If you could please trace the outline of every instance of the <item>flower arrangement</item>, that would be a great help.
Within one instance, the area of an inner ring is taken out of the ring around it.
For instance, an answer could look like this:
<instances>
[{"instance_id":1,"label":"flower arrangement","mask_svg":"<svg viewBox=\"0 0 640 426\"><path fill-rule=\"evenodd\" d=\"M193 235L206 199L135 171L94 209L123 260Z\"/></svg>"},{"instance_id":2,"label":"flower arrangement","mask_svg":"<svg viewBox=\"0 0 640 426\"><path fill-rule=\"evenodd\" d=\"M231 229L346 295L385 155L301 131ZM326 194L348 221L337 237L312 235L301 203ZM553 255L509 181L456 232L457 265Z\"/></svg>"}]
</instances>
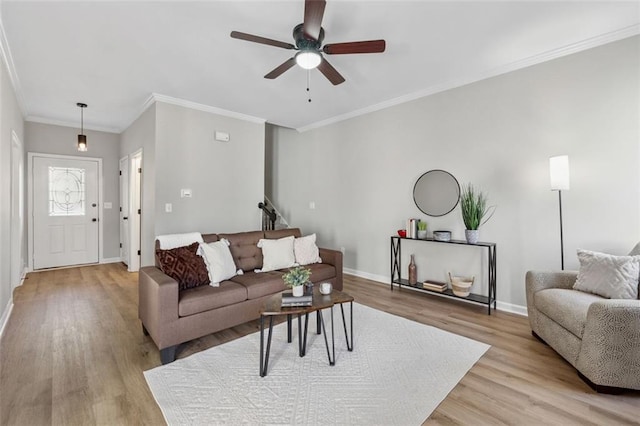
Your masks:
<instances>
[{"instance_id":1,"label":"flower arrangement","mask_svg":"<svg viewBox=\"0 0 640 426\"><path fill-rule=\"evenodd\" d=\"M283 275L283 280L287 287L291 288L301 286L307 283L311 275L311 270L307 268L301 266L297 266L292 268L287 272Z\"/></svg>"}]
</instances>

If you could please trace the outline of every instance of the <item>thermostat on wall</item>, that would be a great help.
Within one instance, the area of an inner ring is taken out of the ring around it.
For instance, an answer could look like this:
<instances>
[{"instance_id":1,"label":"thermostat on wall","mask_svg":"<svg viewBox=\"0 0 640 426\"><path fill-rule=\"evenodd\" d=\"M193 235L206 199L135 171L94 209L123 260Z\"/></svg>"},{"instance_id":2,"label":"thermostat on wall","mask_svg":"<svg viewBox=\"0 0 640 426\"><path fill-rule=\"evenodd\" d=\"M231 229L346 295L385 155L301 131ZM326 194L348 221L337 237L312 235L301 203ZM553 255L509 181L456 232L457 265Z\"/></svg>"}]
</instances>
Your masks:
<instances>
[{"instance_id":1,"label":"thermostat on wall","mask_svg":"<svg viewBox=\"0 0 640 426\"><path fill-rule=\"evenodd\" d=\"M216 131L215 134L215 140L220 141L228 142L230 140L230 136L229 133L222 132Z\"/></svg>"}]
</instances>

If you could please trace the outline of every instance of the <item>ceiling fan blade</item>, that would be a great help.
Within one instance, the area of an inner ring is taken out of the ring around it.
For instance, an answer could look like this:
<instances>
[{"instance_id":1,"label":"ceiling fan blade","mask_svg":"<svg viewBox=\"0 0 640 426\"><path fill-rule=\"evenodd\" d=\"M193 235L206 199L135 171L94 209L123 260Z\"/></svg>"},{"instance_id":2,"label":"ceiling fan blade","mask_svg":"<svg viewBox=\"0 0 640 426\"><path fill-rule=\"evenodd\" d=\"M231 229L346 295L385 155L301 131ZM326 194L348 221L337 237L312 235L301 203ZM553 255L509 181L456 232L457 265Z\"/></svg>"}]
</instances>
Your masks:
<instances>
[{"instance_id":1,"label":"ceiling fan blade","mask_svg":"<svg viewBox=\"0 0 640 426\"><path fill-rule=\"evenodd\" d=\"M328 44L323 47L323 52L327 54L348 54L371 53L380 53L385 51L386 44L385 40L371 40L369 41L348 42L342 43Z\"/></svg>"},{"instance_id":2,"label":"ceiling fan blade","mask_svg":"<svg viewBox=\"0 0 640 426\"><path fill-rule=\"evenodd\" d=\"M304 23L303 22L304 35L314 40L318 40L320 33L321 27L326 1L324 0L305 0Z\"/></svg>"},{"instance_id":3,"label":"ceiling fan blade","mask_svg":"<svg viewBox=\"0 0 640 426\"><path fill-rule=\"evenodd\" d=\"M282 48L287 49L295 49L295 46L289 43L279 41L271 39L258 36L236 31L232 31L230 35L233 38L263 44Z\"/></svg>"},{"instance_id":4,"label":"ceiling fan blade","mask_svg":"<svg viewBox=\"0 0 640 426\"><path fill-rule=\"evenodd\" d=\"M274 79L278 77L285 72L291 68L296 64L295 58L293 57L292 57L264 76L264 78L270 79Z\"/></svg>"},{"instance_id":5,"label":"ceiling fan blade","mask_svg":"<svg viewBox=\"0 0 640 426\"><path fill-rule=\"evenodd\" d=\"M325 59L323 57L320 65L316 68L334 85L339 85L345 81L344 77Z\"/></svg>"}]
</instances>

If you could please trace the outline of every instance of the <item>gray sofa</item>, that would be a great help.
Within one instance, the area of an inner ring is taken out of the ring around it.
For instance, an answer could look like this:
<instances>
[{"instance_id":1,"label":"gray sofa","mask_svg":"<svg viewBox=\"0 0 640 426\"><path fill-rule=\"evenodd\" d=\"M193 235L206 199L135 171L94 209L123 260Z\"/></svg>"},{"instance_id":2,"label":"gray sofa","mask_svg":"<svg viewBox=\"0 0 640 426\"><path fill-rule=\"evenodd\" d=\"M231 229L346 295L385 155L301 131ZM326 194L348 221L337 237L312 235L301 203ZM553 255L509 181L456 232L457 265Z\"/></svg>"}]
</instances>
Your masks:
<instances>
[{"instance_id":1,"label":"gray sofa","mask_svg":"<svg viewBox=\"0 0 640 426\"><path fill-rule=\"evenodd\" d=\"M262 267L262 250L256 246L261 238L276 239L290 236L301 237L301 231L296 228L271 231L259 231L225 234L202 234L204 241L208 243L224 238L230 242L230 250L237 268L243 269L244 273L221 283L218 288L206 285L179 291L178 282L161 271L156 256L156 266L146 266L139 270L139 317L142 323L144 334L150 335L160 351L161 362L165 364L174 361L179 344L259 318L259 312L264 303L271 295L285 290L282 278L284 271L274 271L258 273L253 271ZM312 270L311 279L313 283L328 282L332 283L334 289L341 290L343 286L342 255L340 251L320 248L321 263L306 266Z\"/></svg>"},{"instance_id":2,"label":"gray sofa","mask_svg":"<svg viewBox=\"0 0 640 426\"><path fill-rule=\"evenodd\" d=\"M608 299L592 294L572 289L577 277L577 271L550 272L530 271L526 275L526 294L529 320L533 334L551 347L576 368L580 377L596 391L606 393L617 393L625 389L640 390L640 300L618 299ZM638 245L632 254L637 254Z\"/></svg>"}]
</instances>

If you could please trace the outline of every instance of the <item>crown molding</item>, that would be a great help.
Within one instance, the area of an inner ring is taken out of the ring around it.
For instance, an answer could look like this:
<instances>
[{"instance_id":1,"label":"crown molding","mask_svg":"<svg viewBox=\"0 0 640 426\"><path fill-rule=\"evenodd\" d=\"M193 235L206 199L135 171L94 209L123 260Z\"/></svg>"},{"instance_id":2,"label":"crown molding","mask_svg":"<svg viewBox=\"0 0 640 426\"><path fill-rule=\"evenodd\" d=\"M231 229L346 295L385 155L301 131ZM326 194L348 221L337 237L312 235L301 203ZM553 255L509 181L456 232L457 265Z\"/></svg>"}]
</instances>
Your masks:
<instances>
[{"instance_id":1,"label":"crown molding","mask_svg":"<svg viewBox=\"0 0 640 426\"><path fill-rule=\"evenodd\" d=\"M594 37L572 44L536 55L499 67L453 80L418 91L350 112L306 125L296 129L300 133L315 129L377 111L408 102L431 95L493 77L566 56L640 34L640 24L635 25Z\"/></svg>"},{"instance_id":2,"label":"crown molding","mask_svg":"<svg viewBox=\"0 0 640 426\"><path fill-rule=\"evenodd\" d=\"M6 67L14 92L18 105L23 117L27 115L27 107L16 70L10 48L7 40L1 14L0 16L0 55ZM1 7L1 0L0 5Z\"/></svg>"},{"instance_id":3,"label":"crown molding","mask_svg":"<svg viewBox=\"0 0 640 426\"><path fill-rule=\"evenodd\" d=\"M228 117L259 124L263 124L266 123L266 119L248 115L241 113L227 110L182 99L172 97L155 93L151 95L154 101L175 105L187 108L201 111L215 114Z\"/></svg>"},{"instance_id":4,"label":"crown molding","mask_svg":"<svg viewBox=\"0 0 640 426\"><path fill-rule=\"evenodd\" d=\"M26 123L27 122L33 122L52 125L60 126L64 127L77 128L77 122L69 122L61 120L57 120L43 117L35 116L28 116L24 119ZM91 126L87 126L85 122L84 129L86 130L90 130L109 133L114 133L118 134L122 132L119 129L110 127Z\"/></svg>"}]
</instances>

